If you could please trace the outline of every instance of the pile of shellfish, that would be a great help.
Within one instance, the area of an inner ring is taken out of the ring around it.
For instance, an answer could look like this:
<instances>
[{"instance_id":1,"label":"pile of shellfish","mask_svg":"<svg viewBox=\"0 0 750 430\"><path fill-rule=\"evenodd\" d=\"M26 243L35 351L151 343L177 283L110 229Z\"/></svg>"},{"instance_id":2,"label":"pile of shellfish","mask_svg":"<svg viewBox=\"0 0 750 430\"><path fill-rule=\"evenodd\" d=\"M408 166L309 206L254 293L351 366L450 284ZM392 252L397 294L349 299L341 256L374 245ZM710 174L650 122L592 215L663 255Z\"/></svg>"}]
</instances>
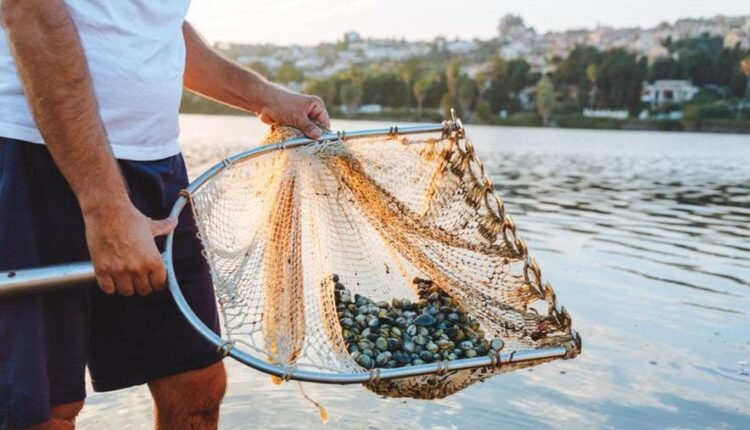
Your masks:
<instances>
[{"instance_id":1,"label":"pile of shellfish","mask_svg":"<svg viewBox=\"0 0 750 430\"><path fill-rule=\"evenodd\" d=\"M341 283L337 275L333 275L337 313L346 346L353 359L365 369L380 368L393 368L487 355L491 351L499 352L505 344L499 338L487 340L476 319L470 316L462 305L427 279L414 278L419 299L416 303L404 298L376 302L362 295L354 294Z\"/></svg>"}]
</instances>

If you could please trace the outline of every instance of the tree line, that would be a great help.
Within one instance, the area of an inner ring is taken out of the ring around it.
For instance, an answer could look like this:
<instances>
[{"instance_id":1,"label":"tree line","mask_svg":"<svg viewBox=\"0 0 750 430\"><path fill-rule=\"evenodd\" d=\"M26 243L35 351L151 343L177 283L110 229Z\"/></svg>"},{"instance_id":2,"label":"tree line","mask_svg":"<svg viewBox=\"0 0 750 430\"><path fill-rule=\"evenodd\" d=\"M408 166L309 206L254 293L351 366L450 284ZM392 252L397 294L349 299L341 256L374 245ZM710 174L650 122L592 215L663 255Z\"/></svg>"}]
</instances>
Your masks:
<instances>
[{"instance_id":1,"label":"tree line","mask_svg":"<svg viewBox=\"0 0 750 430\"><path fill-rule=\"evenodd\" d=\"M454 107L465 119L490 123L496 122L500 113L507 117L535 115L545 123L556 114L580 115L582 108L628 110L634 116L647 106L641 102L642 82L666 79L686 79L702 89L692 106L685 107L691 116L725 118L732 114L731 104L738 105L737 101L750 98L750 50L740 46L724 47L722 38L705 35L697 38L674 41L668 39L662 42L669 54L650 63L647 59L623 49L601 50L591 46L577 46L564 58L552 58L545 73L536 70L523 58L508 60L498 57L498 44L483 42L480 51L470 56L452 56L443 52L399 61L354 65L347 69L322 79L309 79L289 61L272 71L259 62L248 65L275 81L285 84L302 83L303 92L319 95L336 114L352 114L360 105L375 104L403 112L410 118L417 119L428 113L434 117L441 108L443 113ZM221 106L206 106L207 102L187 94L183 99L183 111L207 113L229 113ZM343 112L335 111L343 106Z\"/></svg>"},{"instance_id":2,"label":"tree line","mask_svg":"<svg viewBox=\"0 0 750 430\"><path fill-rule=\"evenodd\" d=\"M603 51L591 46L578 46L565 58L552 58L550 73L535 72L525 59L506 60L492 54L481 70L468 74L467 67L470 63L464 58L437 59L429 57L415 57L406 61L354 66L330 77L305 81L304 91L321 96L329 106L346 106L349 113L362 104L378 104L385 107L413 109L419 117L425 109L456 107L465 116L474 116L480 120L494 116L503 111L509 115L530 109L522 94L531 88L534 100L533 109L546 110L547 104L558 111L580 111L584 108L605 109L626 109L635 114L645 106L640 102L643 82L664 79L687 79L711 94L710 100L735 100L747 97L750 90L750 71L743 69L743 59L750 65L750 50L738 46L725 48L720 37L703 36L699 38L663 42L670 54L649 64L647 59L622 49Z\"/></svg>"}]
</instances>

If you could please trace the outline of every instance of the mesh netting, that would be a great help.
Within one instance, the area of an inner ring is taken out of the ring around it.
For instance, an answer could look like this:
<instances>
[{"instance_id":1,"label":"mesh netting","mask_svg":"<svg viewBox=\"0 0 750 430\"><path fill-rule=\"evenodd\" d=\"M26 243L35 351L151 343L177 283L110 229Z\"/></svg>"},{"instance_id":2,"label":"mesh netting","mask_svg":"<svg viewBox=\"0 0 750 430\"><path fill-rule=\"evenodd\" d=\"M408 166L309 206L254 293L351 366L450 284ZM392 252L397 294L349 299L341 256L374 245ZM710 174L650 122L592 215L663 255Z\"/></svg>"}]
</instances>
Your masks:
<instances>
[{"instance_id":1,"label":"mesh netting","mask_svg":"<svg viewBox=\"0 0 750 430\"><path fill-rule=\"evenodd\" d=\"M340 373L366 372L348 352L339 323L331 275L335 273L350 291L377 301L398 298L418 299L413 278L431 279L436 286L457 299L480 324L487 336L504 339L503 353L564 345L573 357L578 351L568 314L557 308L554 292L542 279L537 263L528 258L526 244L516 235L514 222L507 216L469 141L461 133L349 139L275 151L228 166L192 194L192 206L211 269L224 321L225 337L244 351L287 369L297 368ZM383 395L429 398L442 397L492 375L532 363L527 362L394 380L369 382L366 387ZM276 128L264 143L274 142L296 136L289 128Z\"/></svg>"}]
</instances>

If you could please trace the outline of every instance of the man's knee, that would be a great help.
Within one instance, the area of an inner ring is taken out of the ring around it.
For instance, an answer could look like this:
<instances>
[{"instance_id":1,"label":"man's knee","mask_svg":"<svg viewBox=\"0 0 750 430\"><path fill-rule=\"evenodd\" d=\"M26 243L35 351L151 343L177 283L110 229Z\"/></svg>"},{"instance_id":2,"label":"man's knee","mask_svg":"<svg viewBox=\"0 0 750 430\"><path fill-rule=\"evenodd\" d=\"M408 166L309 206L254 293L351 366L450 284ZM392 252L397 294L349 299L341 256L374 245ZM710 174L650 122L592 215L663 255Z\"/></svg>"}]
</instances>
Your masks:
<instances>
[{"instance_id":1,"label":"man's knee","mask_svg":"<svg viewBox=\"0 0 750 430\"><path fill-rule=\"evenodd\" d=\"M69 422L73 424L76 418L82 409L84 404L84 400L76 402L61 405L53 406L51 410L51 419L64 422Z\"/></svg>"},{"instance_id":2,"label":"man's knee","mask_svg":"<svg viewBox=\"0 0 750 430\"><path fill-rule=\"evenodd\" d=\"M222 361L204 368L158 379L149 383L149 387L153 396L157 409L157 414L167 416L202 416L208 419L218 418L218 410L226 389L226 374Z\"/></svg>"},{"instance_id":3,"label":"man's knee","mask_svg":"<svg viewBox=\"0 0 750 430\"><path fill-rule=\"evenodd\" d=\"M50 419L44 423L26 428L25 430L71 430L75 429L75 421L84 404L84 400L80 401L51 407ZM11 422L11 430L15 429Z\"/></svg>"}]
</instances>

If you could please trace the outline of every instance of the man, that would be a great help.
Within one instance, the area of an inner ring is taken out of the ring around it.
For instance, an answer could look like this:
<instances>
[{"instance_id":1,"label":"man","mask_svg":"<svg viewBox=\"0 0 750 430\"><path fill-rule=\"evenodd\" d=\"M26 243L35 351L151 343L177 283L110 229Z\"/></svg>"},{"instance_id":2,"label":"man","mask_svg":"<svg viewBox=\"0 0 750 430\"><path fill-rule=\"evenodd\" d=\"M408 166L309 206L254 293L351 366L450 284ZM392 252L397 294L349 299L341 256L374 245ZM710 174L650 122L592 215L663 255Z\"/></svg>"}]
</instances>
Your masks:
<instances>
[{"instance_id":1,"label":"man","mask_svg":"<svg viewBox=\"0 0 750 430\"><path fill-rule=\"evenodd\" d=\"M3 30L0 34L0 271L92 259L100 289L69 291L0 300L0 428L72 429L85 397L84 368L88 364L94 390L106 391L147 383L154 399L156 427L165 429L216 428L226 378L219 356L189 328L164 288L166 274L154 239L176 228L175 266L180 285L197 314L218 332L218 319L208 270L189 213L180 220L165 217L187 179L178 144L178 111L182 87L243 110L259 114L264 123L289 123L314 138L322 133L314 123L328 124L328 116L320 98L286 92L213 52L184 19L190 0L0 0Z\"/></svg>"}]
</instances>

